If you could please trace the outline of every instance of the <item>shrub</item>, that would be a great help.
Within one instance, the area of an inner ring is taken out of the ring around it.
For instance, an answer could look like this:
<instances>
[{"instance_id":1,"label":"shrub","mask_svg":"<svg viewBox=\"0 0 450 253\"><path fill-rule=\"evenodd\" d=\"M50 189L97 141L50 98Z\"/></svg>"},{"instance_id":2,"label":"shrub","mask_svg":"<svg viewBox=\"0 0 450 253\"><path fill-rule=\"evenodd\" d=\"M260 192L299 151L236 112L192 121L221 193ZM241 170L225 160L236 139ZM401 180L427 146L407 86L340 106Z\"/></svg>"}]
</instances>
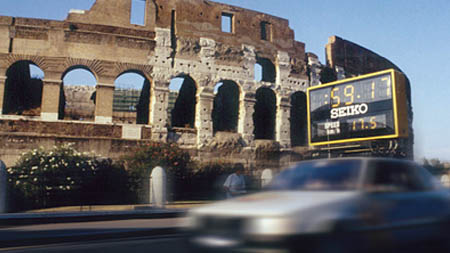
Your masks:
<instances>
[{"instance_id":1,"label":"shrub","mask_svg":"<svg viewBox=\"0 0 450 253\"><path fill-rule=\"evenodd\" d=\"M192 165L191 157L188 152L183 150L173 143L163 143L153 142L139 147L130 154L124 157L123 160L130 176L130 185L131 189L136 195L136 197L146 195L148 187L148 179L153 168L160 166L164 168L167 174L168 184L173 190L173 199L178 199L182 198L182 193L186 183L185 180L188 174L188 170Z\"/></svg>"},{"instance_id":2,"label":"shrub","mask_svg":"<svg viewBox=\"0 0 450 253\"><path fill-rule=\"evenodd\" d=\"M13 210L33 209L66 205L71 205L94 204L113 186L107 183L99 184L106 172L107 171L114 171L120 174L120 167L113 167L111 163L99 160L92 154L88 153L81 153L76 150L70 145L63 145L47 151L42 148L32 150L23 154L15 166L8 169L8 179L11 196L10 197ZM114 187L125 188L127 184L123 185L114 185ZM99 186L104 187L100 190Z\"/></svg>"}]
</instances>

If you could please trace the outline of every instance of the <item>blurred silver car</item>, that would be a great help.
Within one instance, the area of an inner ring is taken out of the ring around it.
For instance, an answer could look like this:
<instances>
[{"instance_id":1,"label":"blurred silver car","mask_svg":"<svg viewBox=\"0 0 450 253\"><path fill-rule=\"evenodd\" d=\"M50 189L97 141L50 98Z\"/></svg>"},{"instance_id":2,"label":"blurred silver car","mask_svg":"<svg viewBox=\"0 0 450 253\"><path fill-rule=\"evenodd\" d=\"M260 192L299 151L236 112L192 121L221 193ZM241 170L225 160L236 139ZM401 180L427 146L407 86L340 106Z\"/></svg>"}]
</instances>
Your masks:
<instances>
[{"instance_id":1,"label":"blurred silver car","mask_svg":"<svg viewBox=\"0 0 450 253\"><path fill-rule=\"evenodd\" d=\"M389 250L397 252L407 246L411 251L432 252L431 247L445 245L450 215L450 194L427 170L412 162L403 160L372 158L345 158L343 159L315 160L302 162L292 168L282 171L263 192L215 203L191 210L188 214L189 244L193 251L258 252L347 252L351 251L364 252L371 250L382 252Z\"/></svg>"}]
</instances>

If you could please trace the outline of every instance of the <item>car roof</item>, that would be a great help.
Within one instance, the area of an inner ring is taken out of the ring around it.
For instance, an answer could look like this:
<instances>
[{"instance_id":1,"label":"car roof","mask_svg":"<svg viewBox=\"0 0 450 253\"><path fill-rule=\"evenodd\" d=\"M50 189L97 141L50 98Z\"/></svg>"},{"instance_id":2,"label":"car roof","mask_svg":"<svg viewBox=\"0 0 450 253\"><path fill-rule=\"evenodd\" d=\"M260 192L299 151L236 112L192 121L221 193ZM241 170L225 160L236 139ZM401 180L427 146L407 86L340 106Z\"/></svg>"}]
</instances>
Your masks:
<instances>
[{"instance_id":1,"label":"car roof","mask_svg":"<svg viewBox=\"0 0 450 253\"><path fill-rule=\"evenodd\" d=\"M364 161L381 161L394 162L413 163L413 161L411 160L402 159L386 157L340 157L338 158L326 158L307 160L303 160L306 161L334 161L345 160Z\"/></svg>"}]
</instances>

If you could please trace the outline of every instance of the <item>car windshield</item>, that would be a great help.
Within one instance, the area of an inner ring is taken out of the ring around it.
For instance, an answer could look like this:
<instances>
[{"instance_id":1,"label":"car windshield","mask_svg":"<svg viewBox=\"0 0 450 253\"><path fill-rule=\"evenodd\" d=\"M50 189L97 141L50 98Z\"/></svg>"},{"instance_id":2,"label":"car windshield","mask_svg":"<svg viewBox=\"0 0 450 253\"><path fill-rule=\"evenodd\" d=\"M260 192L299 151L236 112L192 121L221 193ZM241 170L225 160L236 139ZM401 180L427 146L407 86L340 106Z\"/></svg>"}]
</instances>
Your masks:
<instances>
[{"instance_id":1,"label":"car windshield","mask_svg":"<svg viewBox=\"0 0 450 253\"><path fill-rule=\"evenodd\" d=\"M272 182L267 188L269 190L296 190L319 191L339 191L356 190L361 169L361 161L349 160L337 160L333 161L318 161L304 162L299 164L295 167L282 171Z\"/></svg>"}]
</instances>

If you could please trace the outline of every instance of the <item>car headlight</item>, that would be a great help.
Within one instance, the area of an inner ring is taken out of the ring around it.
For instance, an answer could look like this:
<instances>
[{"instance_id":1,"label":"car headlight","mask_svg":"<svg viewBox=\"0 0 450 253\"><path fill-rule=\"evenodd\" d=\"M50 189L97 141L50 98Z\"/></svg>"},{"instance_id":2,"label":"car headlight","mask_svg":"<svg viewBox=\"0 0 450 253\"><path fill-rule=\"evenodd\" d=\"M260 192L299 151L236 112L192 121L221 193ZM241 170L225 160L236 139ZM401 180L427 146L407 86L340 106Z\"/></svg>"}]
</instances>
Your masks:
<instances>
[{"instance_id":1,"label":"car headlight","mask_svg":"<svg viewBox=\"0 0 450 253\"><path fill-rule=\"evenodd\" d=\"M188 229L195 229L200 227L201 223L201 219L198 217L194 215L188 215L183 219L182 226Z\"/></svg>"},{"instance_id":2,"label":"car headlight","mask_svg":"<svg viewBox=\"0 0 450 253\"><path fill-rule=\"evenodd\" d=\"M266 218L254 218L250 219L245 223L244 232L249 235L280 235L293 234L297 232L298 228L298 221L289 218L281 217L268 217Z\"/></svg>"}]
</instances>

